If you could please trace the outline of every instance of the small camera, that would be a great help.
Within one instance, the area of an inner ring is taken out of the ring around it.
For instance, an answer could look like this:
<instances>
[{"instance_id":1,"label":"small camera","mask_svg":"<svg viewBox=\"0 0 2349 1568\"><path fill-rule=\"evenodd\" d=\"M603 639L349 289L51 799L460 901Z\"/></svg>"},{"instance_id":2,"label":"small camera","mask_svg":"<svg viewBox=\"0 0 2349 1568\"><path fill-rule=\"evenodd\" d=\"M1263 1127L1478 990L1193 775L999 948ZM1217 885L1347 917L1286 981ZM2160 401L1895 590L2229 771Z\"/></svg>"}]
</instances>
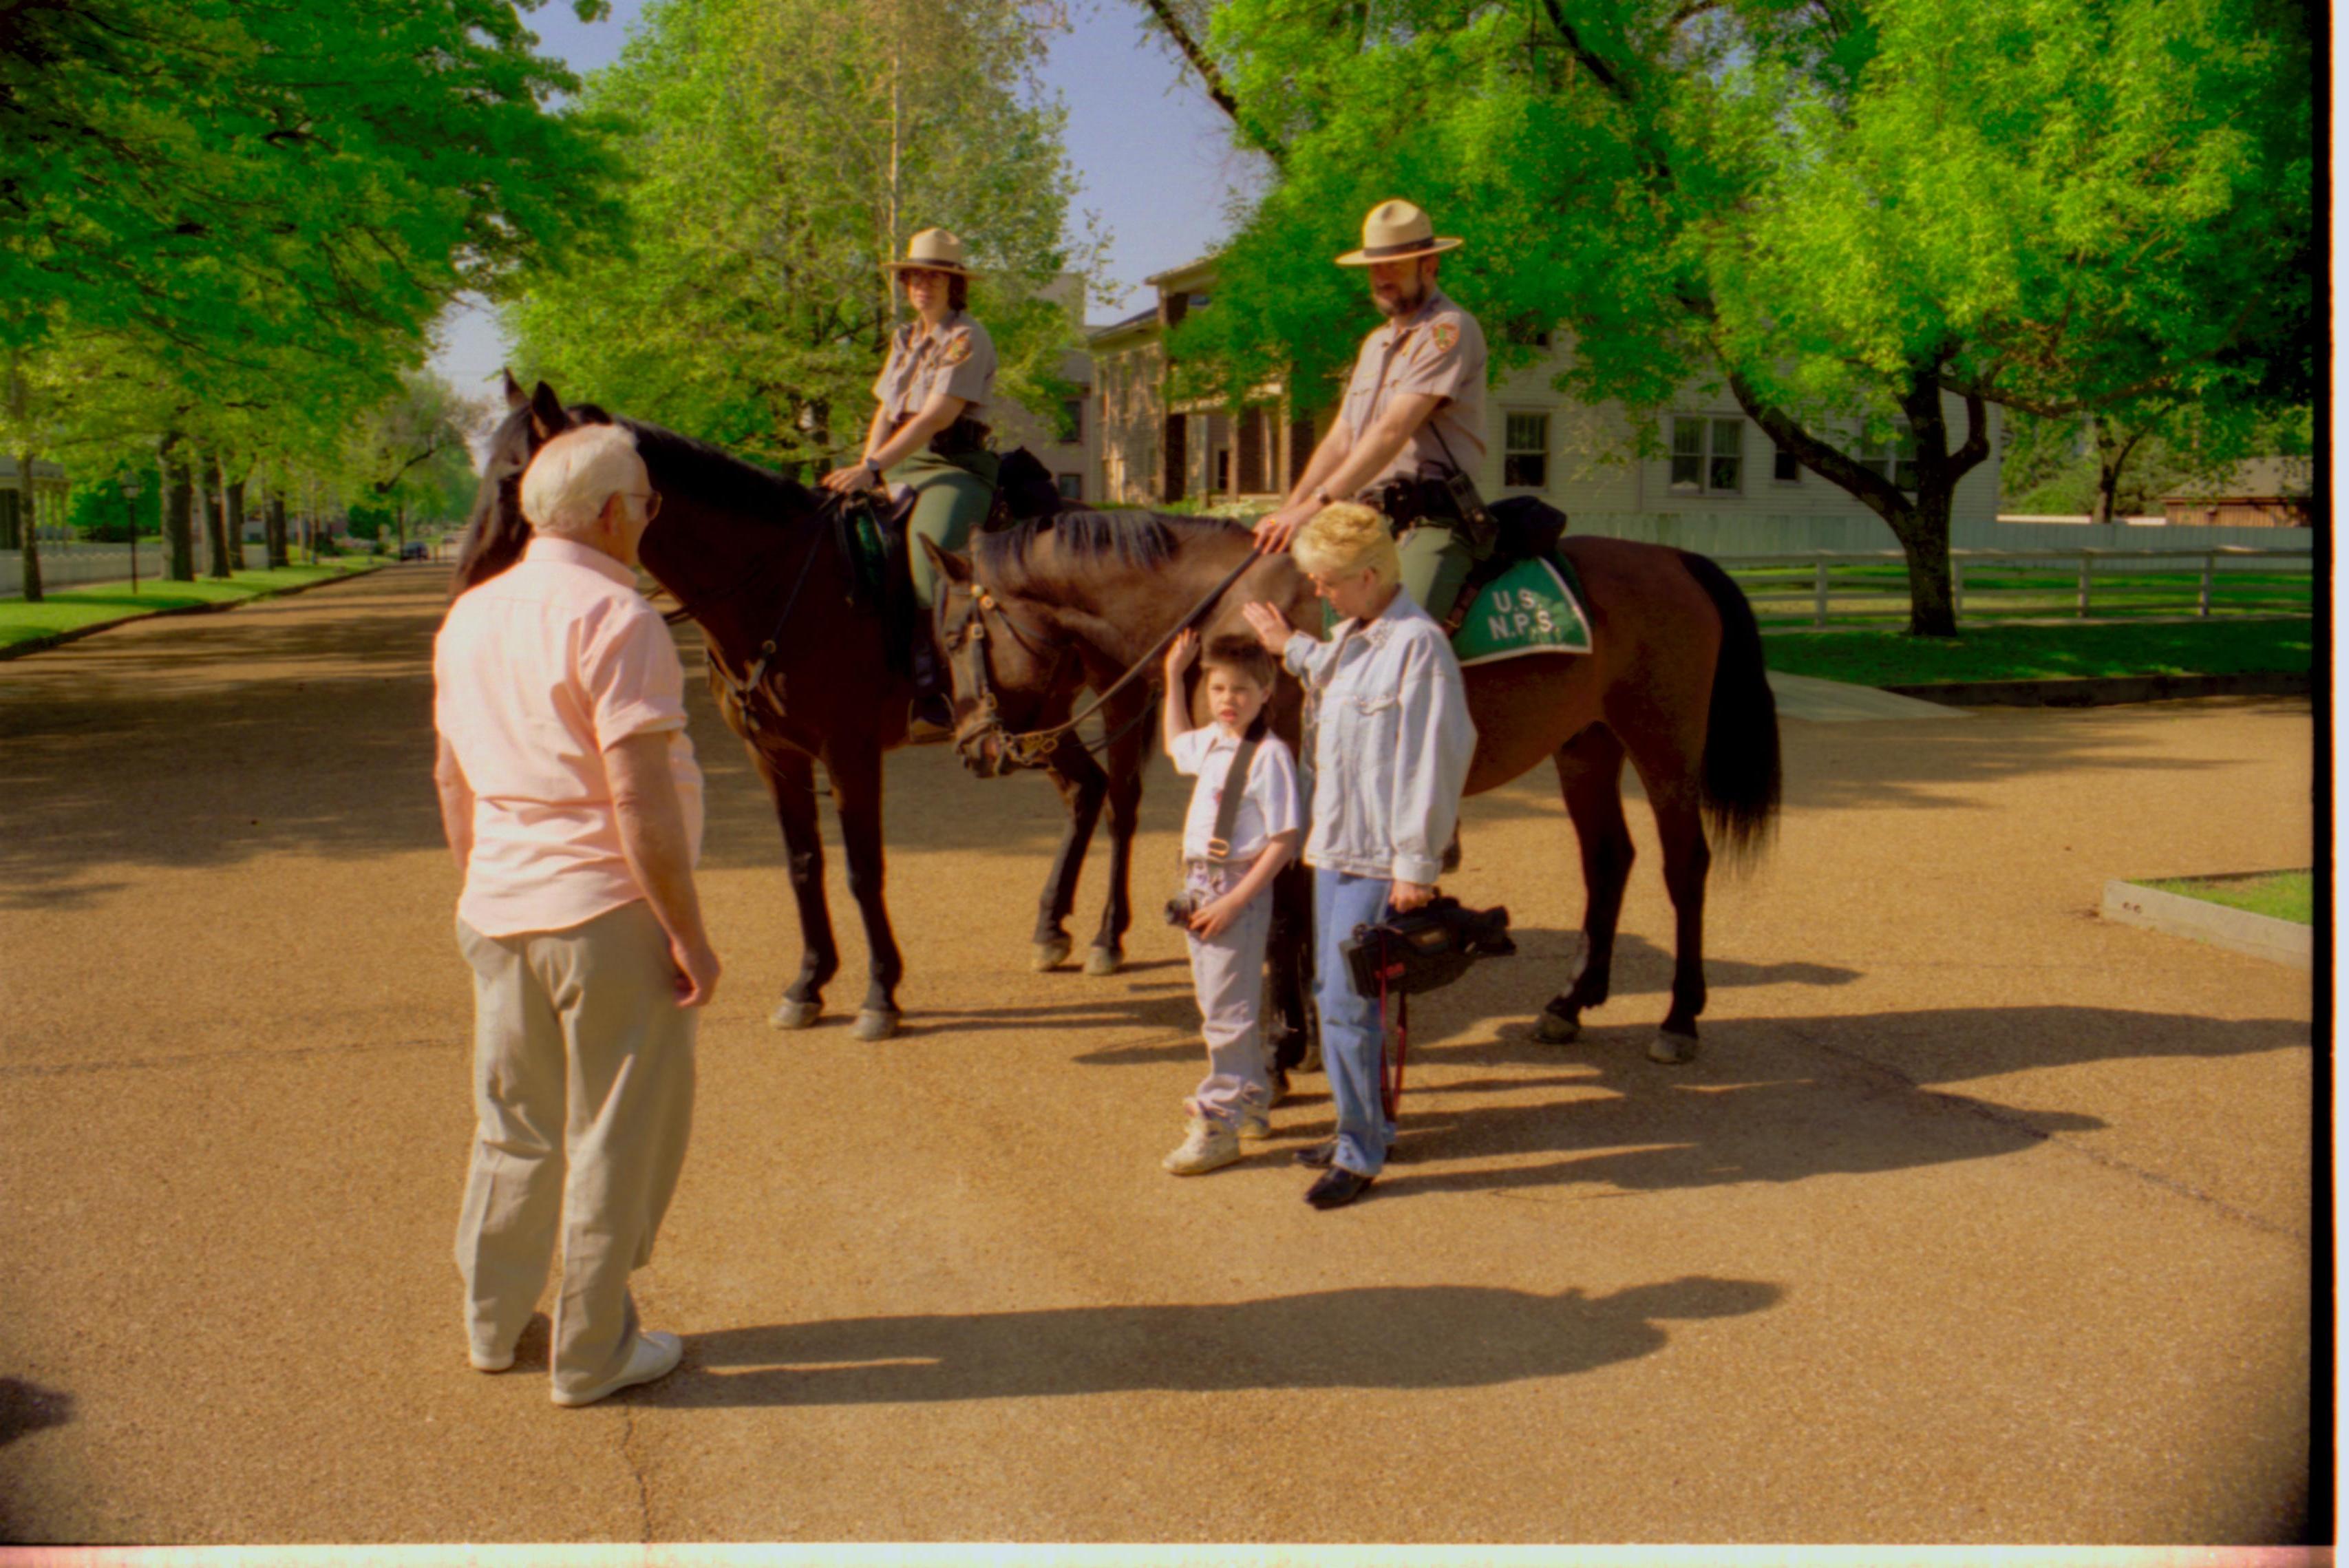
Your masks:
<instances>
[{"instance_id":1,"label":"small camera","mask_svg":"<svg viewBox=\"0 0 2349 1568\"><path fill-rule=\"evenodd\" d=\"M1168 925L1187 929L1194 916L1202 906L1195 895L1186 892L1169 899L1165 906L1165 916Z\"/></svg>"}]
</instances>

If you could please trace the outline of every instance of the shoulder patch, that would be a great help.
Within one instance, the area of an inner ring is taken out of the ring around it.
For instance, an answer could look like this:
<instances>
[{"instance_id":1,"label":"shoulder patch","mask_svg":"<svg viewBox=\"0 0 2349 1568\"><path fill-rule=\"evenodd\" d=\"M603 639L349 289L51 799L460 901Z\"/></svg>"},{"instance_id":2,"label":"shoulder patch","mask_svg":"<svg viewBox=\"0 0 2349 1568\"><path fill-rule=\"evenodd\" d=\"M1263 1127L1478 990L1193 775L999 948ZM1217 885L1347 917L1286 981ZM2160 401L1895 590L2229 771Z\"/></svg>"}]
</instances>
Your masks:
<instances>
[{"instance_id":1,"label":"shoulder patch","mask_svg":"<svg viewBox=\"0 0 2349 1568\"><path fill-rule=\"evenodd\" d=\"M942 355L943 362L949 366L960 364L968 358L972 351L971 338L966 330L956 334L946 343Z\"/></svg>"},{"instance_id":2,"label":"shoulder patch","mask_svg":"<svg viewBox=\"0 0 2349 1568\"><path fill-rule=\"evenodd\" d=\"M1432 326L1432 341L1437 353L1449 353L1456 345L1459 339L1459 330L1457 321L1447 318L1439 320Z\"/></svg>"}]
</instances>

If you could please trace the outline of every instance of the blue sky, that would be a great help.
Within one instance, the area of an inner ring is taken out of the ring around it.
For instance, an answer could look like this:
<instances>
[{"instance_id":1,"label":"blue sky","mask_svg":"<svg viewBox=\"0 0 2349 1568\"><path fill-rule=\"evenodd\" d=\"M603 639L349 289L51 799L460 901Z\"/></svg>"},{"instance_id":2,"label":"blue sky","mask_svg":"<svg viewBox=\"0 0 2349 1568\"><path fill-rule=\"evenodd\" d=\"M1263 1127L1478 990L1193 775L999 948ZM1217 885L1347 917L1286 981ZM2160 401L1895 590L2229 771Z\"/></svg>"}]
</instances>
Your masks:
<instances>
[{"instance_id":1,"label":"blue sky","mask_svg":"<svg viewBox=\"0 0 2349 1568\"><path fill-rule=\"evenodd\" d=\"M1128 291L1123 310L1092 303L1092 319L1110 319L1141 306L1137 292L1143 277L1203 254L1228 231L1227 207L1235 192L1253 189L1257 175L1249 160L1231 149L1226 121L1191 77L1143 33L1140 0L1072 0L1072 30L1054 39L1043 78L1068 109L1067 147L1081 188L1071 206L1076 223L1086 210L1097 213L1112 237L1107 282ZM576 21L565 0L552 0L530 18L545 49L584 73L612 62L643 6L643 0L615 0L608 18L590 25ZM434 367L463 393L479 397L502 364L507 348L487 308L456 307L445 320Z\"/></svg>"}]
</instances>

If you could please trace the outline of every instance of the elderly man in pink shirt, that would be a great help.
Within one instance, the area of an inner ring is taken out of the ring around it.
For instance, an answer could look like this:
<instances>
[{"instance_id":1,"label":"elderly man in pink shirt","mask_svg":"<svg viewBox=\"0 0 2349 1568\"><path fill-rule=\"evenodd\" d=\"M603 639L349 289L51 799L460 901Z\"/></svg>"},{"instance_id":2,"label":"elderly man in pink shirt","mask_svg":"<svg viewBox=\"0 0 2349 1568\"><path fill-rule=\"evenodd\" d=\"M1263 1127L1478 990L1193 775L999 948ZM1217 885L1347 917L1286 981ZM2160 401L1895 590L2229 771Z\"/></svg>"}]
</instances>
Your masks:
<instances>
[{"instance_id":1,"label":"elderly man in pink shirt","mask_svg":"<svg viewBox=\"0 0 2349 1568\"><path fill-rule=\"evenodd\" d=\"M704 929L692 877L701 833L701 779L685 728L682 669L664 623L634 586L637 543L658 505L628 431L607 424L562 433L539 452L522 481L521 505L535 534L519 563L456 599L435 642L437 779L447 840L464 875L456 934L475 977L477 1131L455 1252L465 1283L471 1366L502 1372L543 1290L558 1237L564 1262L552 1332L553 1400L580 1406L672 1372L683 1350L676 1334L640 1332L627 1276L647 1262L683 1163L694 1092L695 1011L710 998L720 971Z\"/></svg>"}]
</instances>

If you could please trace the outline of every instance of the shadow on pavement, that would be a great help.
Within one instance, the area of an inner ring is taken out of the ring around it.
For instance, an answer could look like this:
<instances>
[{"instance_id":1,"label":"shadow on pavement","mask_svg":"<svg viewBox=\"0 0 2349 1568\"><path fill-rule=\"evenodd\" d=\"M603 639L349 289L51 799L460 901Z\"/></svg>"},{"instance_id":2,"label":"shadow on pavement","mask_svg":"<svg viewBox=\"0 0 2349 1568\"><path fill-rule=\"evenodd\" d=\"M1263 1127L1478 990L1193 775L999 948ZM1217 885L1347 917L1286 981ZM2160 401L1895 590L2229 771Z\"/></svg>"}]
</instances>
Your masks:
<instances>
[{"instance_id":1,"label":"shadow on pavement","mask_svg":"<svg viewBox=\"0 0 2349 1568\"><path fill-rule=\"evenodd\" d=\"M12 1377L0 1377L0 1448L38 1431L67 1424L75 1418L75 1402L71 1394L47 1389L28 1381Z\"/></svg>"},{"instance_id":2,"label":"shadow on pavement","mask_svg":"<svg viewBox=\"0 0 2349 1568\"><path fill-rule=\"evenodd\" d=\"M1207 1392L1254 1389L1470 1387L1582 1373L1660 1351L1670 1338L1659 1322L1737 1315L1769 1309L1785 1295L1777 1284L1694 1276L1591 1297L1574 1288L1555 1294L1473 1286L1365 1287L1226 1303L1086 1307L992 1314L856 1318L688 1334L683 1374L618 1398L662 1408L914 1403L1153 1390Z\"/></svg>"}]
</instances>

